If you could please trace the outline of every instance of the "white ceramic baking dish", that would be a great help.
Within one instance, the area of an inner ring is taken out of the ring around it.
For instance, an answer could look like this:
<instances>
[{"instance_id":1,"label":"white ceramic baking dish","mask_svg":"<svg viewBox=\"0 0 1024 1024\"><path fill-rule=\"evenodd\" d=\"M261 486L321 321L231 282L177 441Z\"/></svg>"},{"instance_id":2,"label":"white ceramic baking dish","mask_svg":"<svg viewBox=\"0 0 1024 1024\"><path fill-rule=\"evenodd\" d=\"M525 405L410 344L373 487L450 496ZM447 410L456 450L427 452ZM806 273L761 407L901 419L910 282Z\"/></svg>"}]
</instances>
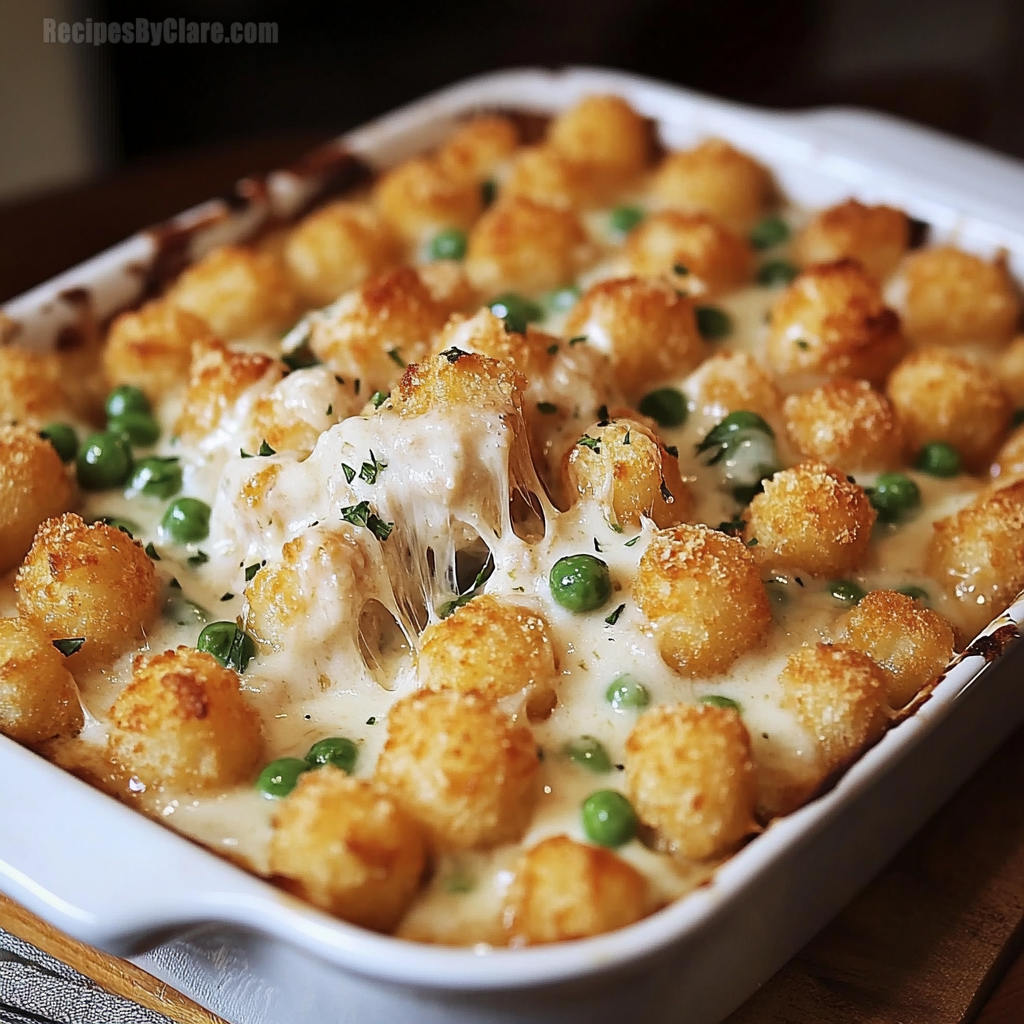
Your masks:
<instances>
[{"instance_id":1,"label":"white ceramic baking dish","mask_svg":"<svg viewBox=\"0 0 1024 1024\"><path fill-rule=\"evenodd\" d=\"M323 915L119 804L1 737L0 743L0 890L77 938L134 958L137 963L235 1024L514 1022L526 1024L620 1021L710 1024L721 1019L776 970L861 887L1024 717L1024 648L1011 652L1024 612L1020 599L951 669L924 703L861 758L829 793L775 824L722 867L710 885L632 927L587 941L511 952L426 947L368 933ZM932 237L986 253L1005 246L1018 279L1024 275L1024 167L1003 158L892 119L847 109L785 114L746 109L629 75L597 69L507 71L460 83L349 134L298 170L242 183L230 201L213 201L109 251L8 304L0 321L0 339L42 348L68 335L89 304L100 318L138 297L144 286L188 256L254 231L267 217L293 214L328 177L352 178L344 150L383 166L438 141L457 118L478 107L552 112L591 92L617 92L658 123L664 144L677 148L709 134L726 137L772 166L785 192L798 203L817 207L849 196L892 202L932 225Z\"/></svg>"}]
</instances>

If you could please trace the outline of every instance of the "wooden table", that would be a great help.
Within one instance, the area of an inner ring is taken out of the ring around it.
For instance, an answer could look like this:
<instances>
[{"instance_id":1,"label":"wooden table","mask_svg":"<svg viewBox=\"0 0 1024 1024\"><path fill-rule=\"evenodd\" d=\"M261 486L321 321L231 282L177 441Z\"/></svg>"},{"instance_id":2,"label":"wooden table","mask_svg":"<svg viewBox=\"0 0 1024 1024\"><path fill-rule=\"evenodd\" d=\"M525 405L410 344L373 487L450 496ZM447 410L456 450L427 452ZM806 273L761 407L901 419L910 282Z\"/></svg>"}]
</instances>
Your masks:
<instances>
[{"instance_id":1,"label":"wooden table","mask_svg":"<svg viewBox=\"0 0 1024 1024\"><path fill-rule=\"evenodd\" d=\"M1018 958L1024 934L1024 735L1021 728L856 899L732 1017L727 1024L929 1024L1018 1024L1024 1020L1024 958ZM238 144L142 166L75 189L0 208L0 302L128 235L138 228L226 190L240 175L284 164L320 140L319 134ZM78 969L108 990L126 996L183 1024L211 1024L215 1017L139 969L67 938L0 896L0 926Z\"/></svg>"}]
</instances>

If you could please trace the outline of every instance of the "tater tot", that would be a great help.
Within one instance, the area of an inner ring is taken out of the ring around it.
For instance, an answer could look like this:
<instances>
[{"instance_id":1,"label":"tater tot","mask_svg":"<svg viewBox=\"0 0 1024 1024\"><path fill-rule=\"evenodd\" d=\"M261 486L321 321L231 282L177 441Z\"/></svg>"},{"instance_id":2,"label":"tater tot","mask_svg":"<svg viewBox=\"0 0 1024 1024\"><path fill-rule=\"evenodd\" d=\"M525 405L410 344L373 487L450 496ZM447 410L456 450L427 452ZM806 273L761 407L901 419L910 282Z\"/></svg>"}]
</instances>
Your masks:
<instances>
[{"instance_id":1,"label":"tater tot","mask_svg":"<svg viewBox=\"0 0 1024 1024\"><path fill-rule=\"evenodd\" d=\"M710 138L690 150L675 152L666 156L656 171L652 184L653 194L668 206L686 212L696 212L710 214L737 232L747 232L763 214L773 197L774 189L771 174L765 166L721 139Z\"/></svg>"},{"instance_id":2,"label":"tater tot","mask_svg":"<svg viewBox=\"0 0 1024 1024\"><path fill-rule=\"evenodd\" d=\"M570 159L597 168L612 182L622 185L641 172L648 162L652 146L651 131L644 119L622 98L610 95L591 95L556 116L550 124L547 135L550 145Z\"/></svg>"},{"instance_id":3,"label":"tater tot","mask_svg":"<svg viewBox=\"0 0 1024 1024\"><path fill-rule=\"evenodd\" d=\"M455 178L479 182L488 178L500 164L512 155L519 143L518 132L514 124L508 118L495 115L484 115L475 117L461 125L455 132L438 150L437 158L442 169Z\"/></svg>"},{"instance_id":4,"label":"tater tot","mask_svg":"<svg viewBox=\"0 0 1024 1024\"><path fill-rule=\"evenodd\" d=\"M854 259L877 280L882 281L892 273L908 248L910 236L909 218L902 210L883 205L867 206L854 199L818 212L794 240L794 255L801 266L831 262L846 258Z\"/></svg>"},{"instance_id":5,"label":"tater tot","mask_svg":"<svg viewBox=\"0 0 1024 1024\"><path fill-rule=\"evenodd\" d=\"M998 480L1000 485L1004 484L1020 477L1024 476L1024 425L1016 428L1009 436L997 453L990 469L991 475Z\"/></svg>"},{"instance_id":6,"label":"tater tot","mask_svg":"<svg viewBox=\"0 0 1024 1024\"><path fill-rule=\"evenodd\" d=\"M805 462L793 468L779 472L764 482L764 491L753 498L746 515L745 539L757 562L772 569L785 570L803 570L815 576L845 574L861 566L868 557L872 531L877 515L863 488L834 468L819 462Z\"/></svg>"},{"instance_id":7,"label":"tater tot","mask_svg":"<svg viewBox=\"0 0 1024 1024\"><path fill-rule=\"evenodd\" d=\"M104 368L111 385L135 384L155 399L159 399L188 378L193 343L213 343L216 339L211 327L198 316L163 299L155 299L138 310L124 313L116 318L108 333L103 354Z\"/></svg>"},{"instance_id":8,"label":"tater tot","mask_svg":"<svg viewBox=\"0 0 1024 1024\"><path fill-rule=\"evenodd\" d=\"M419 677L426 687L440 690L475 691L495 701L521 692L525 693L527 715L532 721L547 718L556 703L557 666L548 623L543 616L529 608L507 602L490 595L483 595L473 599L445 618L427 627L421 636L417 667Z\"/></svg>"},{"instance_id":9,"label":"tater tot","mask_svg":"<svg viewBox=\"0 0 1024 1024\"><path fill-rule=\"evenodd\" d=\"M582 226L574 213L520 197L499 202L482 216L469 234L465 268L471 283L484 294L492 294L507 289L532 293L558 287L571 281L576 273L591 256L591 250Z\"/></svg>"},{"instance_id":10,"label":"tater tot","mask_svg":"<svg viewBox=\"0 0 1024 1024\"><path fill-rule=\"evenodd\" d=\"M695 294L713 296L733 290L749 282L753 272L753 253L748 243L736 233L707 214L666 210L650 215L628 235L624 246L626 258L632 271L641 276L665 276L677 283L679 287Z\"/></svg>"},{"instance_id":11,"label":"tater tot","mask_svg":"<svg viewBox=\"0 0 1024 1024\"><path fill-rule=\"evenodd\" d=\"M528 726L516 724L490 700L473 693L425 690L409 695L393 705L388 716L388 738L377 764L377 779L403 808L427 829L436 845L443 848L485 848L519 839L528 824L538 793L539 762L535 740Z\"/></svg>"},{"instance_id":12,"label":"tater tot","mask_svg":"<svg viewBox=\"0 0 1024 1024\"><path fill-rule=\"evenodd\" d=\"M834 635L842 644L864 653L885 670L887 681L886 693L889 704L894 709L902 708L927 684L932 682L947 665L953 653L955 640L953 628L941 615L908 596L894 591L878 590L871 592L835 624Z\"/></svg>"},{"instance_id":13,"label":"tater tot","mask_svg":"<svg viewBox=\"0 0 1024 1024\"><path fill-rule=\"evenodd\" d=\"M806 458L825 461L845 471L878 471L897 468L903 464L905 441L902 427L889 399L866 382L839 377L807 392L788 396L783 407L787 431L796 449Z\"/></svg>"},{"instance_id":14,"label":"tater tot","mask_svg":"<svg viewBox=\"0 0 1024 1024\"><path fill-rule=\"evenodd\" d=\"M391 396L391 406L404 416L415 416L439 409L449 409L461 405L479 408L517 410L521 403L521 395L527 380L511 364L485 356L460 351L451 359L443 352L408 367Z\"/></svg>"},{"instance_id":15,"label":"tater tot","mask_svg":"<svg viewBox=\"0 0 1024 1024\"><path fill-rule=\"evenodd\" d=\"M842 646L820 643L802 647L790 656L779 678L783 706L793 713L801 725L818 742L821 778L852 761L864 748L882 735L886 724L888 683L885 672L865 653Z\"/></svg>"},{"instance_id":16,"label":"tater tot","mask_svg":"<svg viewBox=\"0 0 1024 1024\"><path fill-rule=\"evenodd\" d=\"M194 793L222 789L252 780L262 753L260 717L242 695L238 673L221 665L212 655L183 646L151 656L136 655L131 679L111 706L107 751L110 758L146 786Z\"/></svg>"},{"instance_id":17,"label":"tater tot","mask_svg":"<svg viewBox=\"0 0 1024 1024\"><path fill-rule=\"evenodd\" d=\"M930 348L913 352L900 362L888 379L887 393L905 430L911 451L916 452L927 442L944 441L956 447L969 471L978 472L986 468L1009 428L1012 415L1012 402L993 373L985 367L945 350Z\"/></svg>"},{"instance_id":18,"label":"tater tot","mask_svg":"<svg viewBox=\"0 0 1024 1024\"><path fill-rule=\"evenodd\" d=\"M520 197L555 207L580 210L600 204L605 197L601 187L601 180L592 167L572 160L550 145L523 147L515 156L509 175L502 185L502 201L515 197Z\"/></svg>"},{"instance_id":19,"label":"tater tot","mask_svg":"<svg viewBox=\"0 0 1024 1024\"><path fill-rule=\"evenodd\" d=\"M629 277L602 281L592 286L575 305L564 327L567 337L585 336L588 344L610 355L616 383L634 401L662 381L676 378L694 368L708 353L708 347L699 333L692 301L663 281Z\"/></svg>"},{"instance_id":20,"label":"tater tot","mask_svg":"<svg viewBox=\"0 0 1024 1024\"><path fill-rule=\"evenodd\" d=\"M472 312L480 306L479 294L469 280L461 261L442 259L438 259L418 267L417 272L423 284L432 298L447 314Z\"/></svg>"},{"instance_id":21,"label":"tater tot","mask_svg":"<svg viewBox=\"0 0 1024 1024\"><path fill-rule=\"evenodd\" d=\"M68 415L71 404L62 383L61 367L56 354L30 351L26 349L0 345L0 425L11 423L26 423L35 427L42 427L52 420Z\"/></svg>"},{"instance_id":22,"label":"tater tot","mask_svg":"<svg viewBox=\"0 0 1024 1024\"><path fill-rule=\"evenodd\" d=\"M279 885L343 920L384 933L396 927L418 890L427 863L423 832L414 820L381 790L366 780L351 778L334 766L328 766L304 774L276 812L270 848L270 866Z\"/></svg>"},{"instance_id":23,"label":"tater tot","mask_svg":"<svg viewBox=\"0 0 1024 1024\"><path fill-rule=\"evenodd\" d=\"M175 427L175 433L187 444L197 443L212 433L226 420L230 418L238 402L250 388L262 383L270 387L284 376L287 367L279 361L261 353L232 350L219 341L199 341L193 346L188 383Z\"/></svg>"},{"instance_id":24,"label":"tater tot","mask_svg":"<svg viewBox=\"0 0 1024 1024\"><path fill-rule=\"evenodd\" d=\"M33 537L40 523L69 509L72 502L73 488L61 459L52 445L27 426L0 426L0 576L17 566L31 546Z\"/></svg>"},{"instance_id":25,"label":"tater tot","mask_svg":"<svg viewBox=\"0 0 1024 1024\"><path fill-rule=\"evenodd\" d=\"M441 229L468 229L481 213L483 205L481 191L476 180L450 173L439 161L426 157L417 157L405 161L383 175L373 189L373 202L392 229L409 245L419 245Z\"/></svg>"},{"instance_id":26,"label":"tater tot","mask_svg":"<svg viewBox=\"0 0 1024 1024\"><path fill-rule=\"evenodd\" d=\"M366 393L390 390L401 375L405 365L419 361L430 351L432 337L444 323L447 313L434 299L415 270L406 266L387 271L364 282L359 288L347 293L313 324L309 344L314 353L344 378L359 378Z\"/></svg>"},{"instance_id":27,"label":"tater tot","mask_svg":"<svg viewBox=\"0 0 1024 1024\"><path fill-rule=\"evenodd\" d=\"M617 418L607 423L589 427L585 435L586 444L577 442L567 453L563 465L564 488L572 500L588 496L599 502L609 522L621 526L639 527L642 516L653 519L659 529L673 526L684 521L692 511L692 498L680 475L677 457L668 452L653 431L634 419Z\"/></svg>"},{"instance_id":28,"label":"tater tot","mask_svg":"<svg viewBox=\"0 0 1024 1024\"><path fill-rule=\"evenodd\" d=\"M668 665L683 676L710 676L724 671L743 653L760 644L772 623L769 599L753 556L741 541L705 526L679 525L655 534L640 560L638 572L633 585L633 597L656 633L659 652Z\"/></svg>"},{"instance_id":29,"label":"tater tot","mask_svg":"<svg viewBox=\"0 0 1024 1024\"><path fill-rule=\"evenodd\" d=\"M76 735L82 728L84 717L74 679L66 667L64 656L54 648L49 637L36 625L26 618L0 618L0 732L23 744L37 744L50 739Z\"/></svg>"},{"instance_id":30,"label":"tater tot","mask_svg":"<svg viewBox=\"0 0 1024 1024\"><path fill-rule=\"evenodd\" d=\"M904 322L907 334L913 341L944 345L971 342L1000 346L1009 340L1017 326L1020 309L1016 288L1007 268L1005 256L1001 254L990 262L951 246L922 249L908 257L904 273L906 288Z\"/></svg>"},{"instance_id":31,"label":"tater tot","mask_svg":"<svg viewBox=\"0 0 1024 1024\"><path fill-rule=\"evenodd\" d=\"M158 614L160 603L159 587L153 564L140 545L119 529L98 522L88 526L77 514L69 513L42 523L15 580L19 612L39 625L50 638L86 638L82 648L68 659L69 666L87 668L109 665L118 655L141 643Z\"/></svg>"},{"instance_id":32,"label":"tater tot","mask_svg":"<svg viewBox=\"0 0 1024 1024\"><path fill-rule=\"evenodd\" d=\"M927 570L958 603L958 617L966 632L973 635L1007 607L1024 587L1024 479L992 492L984 493L959 512L936 522L925 563Z\"/></svg>"},{"instance_id":33,"label":"tater tot","mask_svg":"<svg viewBox=\"0 0 1024 1024\"><path fill-rule=\"evenodd\" d=\"M302 220L288 238L284 251L284 257L293 281L302 298L311 305L320 306L326 305L373 274L380 272L400 259L400 244L382 217L368 204L349 201L337 201L324 206Z\"/></svg>"},{"instance_id":34,"label":"tater tot","mask_svg":"<svg viewBox=\"0 0 1024 1024\"><path fill-rule=\"evenodd\" d=\"M727 854L754 829L755 780L749 734L736 710L700 705L657 706L641 715L626 742L626 786L640 820L658 831L675 854L696 861Z\"/></svg>"},{"instance_id":35,"label":"tater tot","mask_svg":"<svg viewBox=\"0 0 1024 1024\"><path fill-rule=\"evenodd\" d=\"M545 943L585 938L627 926L644 917L652 907L647 880L635 868L608 849L576 842L563 834L545 839L523 854L516 865L514 879L505 898L503 918L512 945Z\"/></svg>"},{"instance_id":36,"label":"tater tot","mask_svg":"<svg viewBox=\"0 0 1024 1024\"><path fill-rule=\"evenodd\" d=\"M708 358L691 374L686 383L685 390L701 415L719 421L732 411L747 410L757 413L770 422L778 417L782 401L782 394L772 375L748 352L720 352Z\"/></svg>"},{"instance_id":37,"label":"tater tot","mask_svg":"<svg viewBox=\"0 0 1024 1024\"><path fill-rule=\"evenodd\" d=\"M1024 407L1024 335L1020 335L1011 341L1004 351L1000 355L994 367L996 374L1017 408Z\"/></svg>"},{"instance_id":38,"label":"tater tot","mask_svg":"<svg viewBox=\"0 0 1024 1024\"><path fill-rule=\"evenodd\" d=\"M167 301L204 319L216 335L229 340L243 338L254 333L276 331L287 324L295 313L295 296L285 270L279 259L272 252L259 252L239 246L225 246L214 250L183 272L165 296Z\"/></svg>"},{"instance_id":39,"label":"tater tot","mask_svg":"<svg viewBox=\"0 0 1024 1024\"><path fill-rule=\"evenodd\" d=\"M898 316L884 304L879 285L860 265L849 259L833 263L813 266L801 272L778 299L772 311L766 350L768 361L776 373L789 375L805 373L861 378L879 386L906 350Z\"/></svg>"}]
</instances>

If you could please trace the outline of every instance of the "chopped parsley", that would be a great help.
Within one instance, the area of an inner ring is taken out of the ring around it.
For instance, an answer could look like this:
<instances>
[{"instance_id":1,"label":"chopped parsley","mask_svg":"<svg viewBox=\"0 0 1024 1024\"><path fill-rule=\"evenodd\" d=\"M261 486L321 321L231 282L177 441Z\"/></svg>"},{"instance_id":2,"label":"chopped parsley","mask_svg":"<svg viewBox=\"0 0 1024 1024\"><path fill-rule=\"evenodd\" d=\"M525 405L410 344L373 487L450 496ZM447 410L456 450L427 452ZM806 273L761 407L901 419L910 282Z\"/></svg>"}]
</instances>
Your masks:
<instances>
[{"instance_id":1,"label":"chopped parsley","mask_svg":"<svg viewBox=\"0 0 1024 1024\"><path fill-rule=\"evenodd\" d=\"M396 363L399 367L404 369L406 367L406 363L402 358L397 348L392 348L388 350L387 354L392 361Z\"/></svg>"},{"instance_id":2,"label":"chopped parsley","mask_svg":"<svg viewBox=\"0 0 1024 1024\"><path fill-rule=\"evenodd\" d=\"M689 274L689 270L684 264L680 263L675 263L673 267L673 271L676 275L685 276Z\"/></svg>"},{"instance_id":3,"label":"chopped parsley","mask_svg":"<svg viewBox=\"0 0 1024 1024\"><path fill-rule=\"evenodd\" d=\"M441 352L440 355L444 357L450 364L454 364L467 353L454 346Z\"/></svg>"},{"instance_id":4,"label":"chopped parsley","mask_svg":"<svg viewBox=\"0 0 1024 1024\"><path fill-rule=\"evenodd\" d=\"M52 645L65 657L69 657L81 649L86 641L84 637L57 639L52 641Z\"/></svg>"},{"instance_id":5,"label":"chopped parsley","mask_svg":"<svg viewBox=\"0 0 1024 1024\"><path fill-rule=\"evenodd\" d=\"M262 457L272 456L278 453L271 447L264 438L261 444L257 454Z\"/></svg>"},{"instance_id":6,"label":"chopped parsley","mask_svg":"<svg viewBox=\"0 0 1024 1024\"><path fill-rule=\"evenodd\" d=\"M356 475L356 471L350 466L342 462L341 466L348 483L352 483Z\"/></svg>"},{"instance_id":7,"label":"chopped parsley","mask_svg":"<svg viewBox=\"0 0 1024 1024\"><path fill-rule=\"evenodd\" d=\"M386 541L392 532L394 524L383 521L376 513L371 510L368 501L363 501L355 505L345 507L340 510L341 519L354 525L365 527L381 541Z\"/></svg>"},{"instance_id":8,"label":"chopped parsley","mask_svg":"<svg viewBox=\"0 0 1024 1024\"><path fill-rule=\"evenodd\" d=\"M557 406L553 403L545 401L537 402L537 408L540 413L546 415L556 414L558 410Z\"/></svg>"},{"instance_id":9,"label":"chopped parsley","mask_svg":"<svg viewBox=\"0 0 1024 1024\"><path fill-rule=\"evenodd\" d=\"M601 448L599 439L590 437L590 436L586 434L581 437L577 443L578 446L586 447L592 449L596 454L600 454Z\"/></svg>"},{"instance_id":10,"label":"chopped parsley","mask_svg":"<svg viewBox=\"0 0 1024 1024\"><path fill-rule=\"evenodd\" d=\"M618 606L614 611L605 618L605 622L610 625L615 625L625 608L625 604L623 603Z\"/></svg>"},{"instance_id":11,"label":"chopped parsley","mask_svg":"<svg viewBox=\"0 0 1024 1024\"><path fill-rule=\"evenodd\" d=\"M556 342L552 344L547 347L547 354L550 356L554 356L559 351L559 346Z\"/></svg>"},{"instance_id":12,"label":"chopped parsley","mask_svg":"<svg viewBox=\"0 0 1024 1024\"><path fill-rule=\"evenodd\" d=\"M625 543L624 547L633 547L640 539L640 535L637 535L630 540Z\"/></svg>"},{"instance_id":13,"label":"chopped parsley","mask_svg":"<svg viewBox=\"0 0 1024 1024\"><path fill-rule=\"evenodd\" d=\"M192 567L198 567L205 564L209 561L209 556L201 549L187 559L188 565Z\"/></svg>"},{"instance_id":14,"label":"chopped parsley","mask_svg":"<svg viewBox=\"0 0 1024 1024\"><path fill-rule=\"evenodd\" d=\"M492 554L488 551L488 556L469 589L458 597L445 603L439 608L438 613L441 618L447 618L457 609L465 605L474 598L493 573L495 567Z\"/></svg>"},{"instance_id":15,"label":"chopped parsley","mask_svg":"<svg viewBox=\"0 0 1024 1024\"><path fill-rule=\"evenodd\" d=\"M250 582L262 567L262 563L253 563L245 568L245 581Z\"/></svg>"},{"instance_id":16,"label":"chopped parsley","mask_svg":"<svg viewBox=\"0 0 1024 1024\"><path fill-rule=\"evenodd\" d=\"M569 339L568 343L571 347L582 343L586 343L588 339L588 335L579 335Z\"/></svg>"},{"instance_id":17,"label":"chopped parsley","mask_svg":"<svg viewBox=\"0 0 1024 1024\"><path fill-rule=\"evenodd\" d=\"M374 484L381 470L387 467L387 463L382 462L378 460L372 450L370 450L370 461L362 464L359 474L360 479L369 484Z\"/></svg>"},{"instance_id":18,"label":"chopped parsley","mask_svg":"<svg viewBox=\"0 0 1024 1024\"><path fill-rule=\"evenodd\" d=\"M744 530L747 522L737 513L731 520L722 522L715 528L717 531L722 532L730 536L739 536Z\"/></svg>"},{"instance_id":19,"label":"chopped parsley","mask_svg":"<svg viewBox=\"0 0 1024 1024\"><path fill-rule=\"evenodd\" d=\"M145 547L145 552L153 561L160 561L161 557L155 548L153 542L149 542Z\"/></svg>"},{"instance_id":20,"label":"chopped parsley","mask_svg":"<svg viewBox=\"0 0 1024 1024\"><path fill-rule=\"evenodd\" d=\"M220 601L225 602L233 599L235 595L231 592L226 592L221 596Z\"/></svg>"},{"instance_id":21,"label":"chopped parsley","mask_svg":"<svg viewBox=\"0 0 1024 1024\"><path fill-rule=\"evenodd\" d=\"M378 390L371 396L370 401L375 409L379 409L382 404L390 397L390 394Z\"/></svg>"}]
</instances>

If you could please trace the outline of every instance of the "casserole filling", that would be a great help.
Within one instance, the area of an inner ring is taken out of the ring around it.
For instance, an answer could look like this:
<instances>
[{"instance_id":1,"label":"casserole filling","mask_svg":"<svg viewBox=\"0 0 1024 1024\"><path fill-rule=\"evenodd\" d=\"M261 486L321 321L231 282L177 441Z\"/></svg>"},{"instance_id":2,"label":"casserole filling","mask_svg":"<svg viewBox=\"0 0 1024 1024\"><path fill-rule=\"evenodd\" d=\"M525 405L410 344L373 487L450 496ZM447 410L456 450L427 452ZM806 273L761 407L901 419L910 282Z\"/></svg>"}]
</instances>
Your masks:
<instances>
[{"instance_id":1,"label":"casserole filling","mask_svg":"<svg viewBox=\"0 0 1024 1024\"><path fill-rule=\"evenodd\" d=\"M947 245L911 249L912 223L903 211L854 201L813 212L786 203L767 168L721 139L662 155L647 122L616 97L590 97L551 121L542 140L526 144L515 118L482 115L461 125L437 150L389 169L365 192L319 207L295 225L202 255L163 294L53 354L0 350L0 730L125 802L340 918L416 941L510 946L583 938L632 923L707 882L725 858L821 790L924 698L955 652L1013 601L1024 581L1024 339L1004 253L988 260Z\"/></svg>"}]
</instances>

